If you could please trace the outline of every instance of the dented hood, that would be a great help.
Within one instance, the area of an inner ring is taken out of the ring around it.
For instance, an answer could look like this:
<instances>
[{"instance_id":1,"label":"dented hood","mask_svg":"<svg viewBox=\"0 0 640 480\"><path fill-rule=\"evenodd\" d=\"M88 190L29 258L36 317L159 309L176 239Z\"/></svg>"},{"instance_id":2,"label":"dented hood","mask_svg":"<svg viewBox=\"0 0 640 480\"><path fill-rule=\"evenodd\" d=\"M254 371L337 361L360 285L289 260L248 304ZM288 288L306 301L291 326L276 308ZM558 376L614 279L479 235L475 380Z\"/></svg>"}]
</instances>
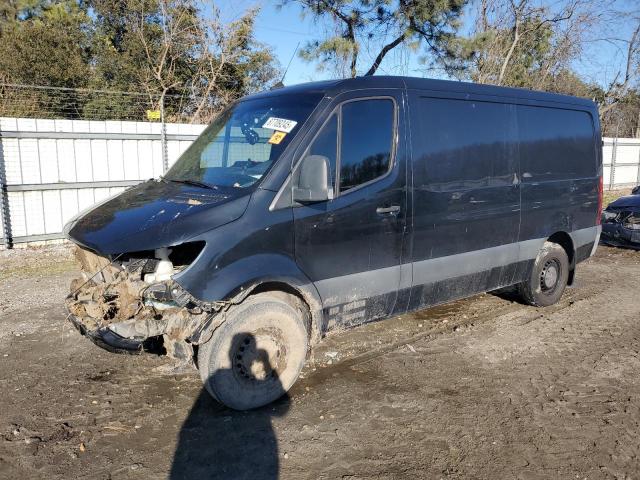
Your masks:
<instances>
[{"instance_id":1,"label":"dented hood","mask_svg":"<svg viewBox=\"0 0 640 480\"><path fill-rule=\"evenodd\" d=\"M182 243L191 237L235 220L245 212L251 193L245 189L221 187L218 191L171 182L150 180L131 188L77 216L65 226L65 233L73 241L103 255L153 249Z\"/></svg>"}]
</instances>

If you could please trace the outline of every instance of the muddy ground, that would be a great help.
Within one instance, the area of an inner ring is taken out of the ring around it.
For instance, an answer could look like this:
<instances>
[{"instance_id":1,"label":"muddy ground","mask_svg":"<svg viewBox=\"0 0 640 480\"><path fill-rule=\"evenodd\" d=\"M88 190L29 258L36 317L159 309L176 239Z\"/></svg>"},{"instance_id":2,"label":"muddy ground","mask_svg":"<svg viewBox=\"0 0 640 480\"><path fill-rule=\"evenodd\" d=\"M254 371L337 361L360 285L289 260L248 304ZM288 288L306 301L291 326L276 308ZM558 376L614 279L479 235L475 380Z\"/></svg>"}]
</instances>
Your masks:
<instances>
[{"instance_id":1,"label":"muddy ground","mask_svg":"<svg viewBox=\"0 0 640 480\"><path fill-rule=\"evenodd\" d=\"M579 266L576 287L568 290L559 305L543 309L524 306L506 296L486 295L355 329L323 340L289 397L258 411L241 413L225 409L203 394L197 373L170 375L166 359L153 356L121 356L102 351L83 338L65 321L62 300L77 269L64 246L18 252L0 252L0 478L198 478L370 479L421 478L640 478L640 252L600 247L596 257Z\"/></svg>"}]
</instances>

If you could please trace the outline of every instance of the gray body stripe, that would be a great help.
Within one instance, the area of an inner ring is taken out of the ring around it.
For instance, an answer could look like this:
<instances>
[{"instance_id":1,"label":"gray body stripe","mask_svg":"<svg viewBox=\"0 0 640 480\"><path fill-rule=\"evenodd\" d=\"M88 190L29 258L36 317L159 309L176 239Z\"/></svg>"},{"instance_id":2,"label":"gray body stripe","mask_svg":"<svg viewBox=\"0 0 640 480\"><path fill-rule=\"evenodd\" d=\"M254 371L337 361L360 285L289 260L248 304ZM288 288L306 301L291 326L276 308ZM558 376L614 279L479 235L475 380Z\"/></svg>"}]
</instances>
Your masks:
<instances>
[{"instance_id":1,"label":"gray body stripe","mask_svg":"<svg viewBox=\"0 0 640 480\"><path fill-rule=\"evenodd\" d=\"M398 273L401 265L383 268L356 273L343 276L325 279L315 283L322 300L324 307L333 306L351 302L366 298L390 293L398 289Z\"/></svg>"},{"instance_id":2,"label":"gray body stripe","mask_svg":"<svg viewBox=\"0 0 640 480\"><path fill-rule=\"evenodd\" d=\"M576 249L580 247L591 243L598 240L601 230L601 225L591 227L571 232L570 234L574 243L574 248Z\"/></svg>"},{"instance_id":3,"label":"gray body stripe","mask_svg":"<svg viewBox=\"0 0 640 480\"><path fill-rule=\"evenodd\" d=\"M414 285L428 284L443 280L464 276L498 267L509 265L518 261L519 243L504 245L421 261L414 263Z\"/></svg>"},{"instance_id":4,"label":"gray body stripe","mask_svg":"<svg viewBox=\"0 0 640 480\"><path fill-rule=\"evenodd\" d=\"M536 258L546 238L539 238L442 257L424 260L413 263L413 286L433 283L440 281L468 275ZM407 264L366 271L322 280L315 283L325 308L394 292L400 288L398 275L402 268L402 286L407 287ZM570 232L576 249L597 240L601 227L596 226Z\"/></svg>"},{"instance_id":5,"label":"gray body stripe","mask_svg":"<svg viewBox=\"0 0 640 480\"><path fill-rule=\"evenodd\" d=\"M599 242L602 230L602 226L598 224L597 228L597 231L593 247L592 248L590 255L591 256L595 255Z\"/></svg>"}]
</instances>

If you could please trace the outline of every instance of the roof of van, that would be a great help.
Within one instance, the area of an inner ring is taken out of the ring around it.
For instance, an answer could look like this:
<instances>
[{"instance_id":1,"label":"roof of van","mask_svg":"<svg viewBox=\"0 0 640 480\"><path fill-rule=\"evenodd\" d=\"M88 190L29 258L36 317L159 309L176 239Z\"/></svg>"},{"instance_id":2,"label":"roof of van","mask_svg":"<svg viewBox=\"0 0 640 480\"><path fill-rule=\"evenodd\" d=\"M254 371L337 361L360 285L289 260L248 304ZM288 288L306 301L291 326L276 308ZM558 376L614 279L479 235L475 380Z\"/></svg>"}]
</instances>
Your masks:
<instances>
[{"instance_id":1,"label":"roof of van","mask_svg":"<svg viewBox=\"0 0 640 480\"><path fill-rule=\"evenodd\" d=\"M267 91L252 95L252 97L261 97L275 94L294 93L323 93L329 96L334 96L340 93L361 89L378 88L403 88L419 90L442 91L477 94L552 102L581 105L588 107L595 107L594 103L589 99L520 88L504 87L455 81L397 76L364 76L349 79L321 81L293 85Z\"/></svg>"}]
</instances>

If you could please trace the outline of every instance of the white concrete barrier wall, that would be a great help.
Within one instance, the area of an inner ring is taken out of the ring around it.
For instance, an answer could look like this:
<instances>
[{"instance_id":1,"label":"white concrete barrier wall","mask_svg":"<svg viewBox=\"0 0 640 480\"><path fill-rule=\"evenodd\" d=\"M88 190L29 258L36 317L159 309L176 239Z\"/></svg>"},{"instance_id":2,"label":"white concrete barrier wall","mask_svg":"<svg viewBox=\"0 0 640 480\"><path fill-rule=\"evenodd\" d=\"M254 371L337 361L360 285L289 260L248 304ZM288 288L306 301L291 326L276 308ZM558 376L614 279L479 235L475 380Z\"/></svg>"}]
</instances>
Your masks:
<instances>
[{"instance_id":1,"label":"white concrete barrier wall","mask_svg":"<svg viewBox=\"0 0 640 480\"><path fill-rule=\"evenodd\" d=\"M0 153L3 157L8 195L12 235L18 242L59 238L64 224L78 212L108 196L120 192L130 184L162 175L163 169L161 131L161 123L121 121L100 121L0 118ZM603 153L604 166L603 170L605 187L616 187L640 184L640 139L604 138ZM202 131L206 125L178 124L166 124L168 161L170 166Z\"/></svg>"}]
</instances>

